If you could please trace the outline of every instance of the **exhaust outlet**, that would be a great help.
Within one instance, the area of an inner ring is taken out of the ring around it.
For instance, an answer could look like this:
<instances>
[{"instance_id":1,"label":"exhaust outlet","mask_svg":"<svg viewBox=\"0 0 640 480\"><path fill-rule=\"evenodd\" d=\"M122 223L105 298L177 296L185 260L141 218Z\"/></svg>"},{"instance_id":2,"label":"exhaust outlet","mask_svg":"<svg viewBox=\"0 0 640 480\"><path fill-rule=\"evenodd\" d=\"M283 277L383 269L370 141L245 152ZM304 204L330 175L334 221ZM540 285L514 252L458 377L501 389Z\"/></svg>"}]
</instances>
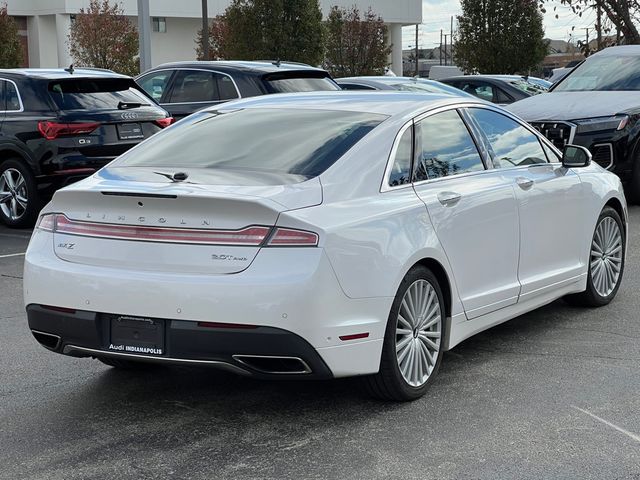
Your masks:
<instances>
[{"instance_id":1,"label":"exhaust outlet","mask_svg":"<svg viewBox=\"0 0 640 480\"><path fill-rule=\"evenodd\" d=\"M298 357L276 356L252 355L238 355L231 356L238 362L258 372L266 374L282 375L293 374L309 374L313 372L305 361Z\"/></svg>"},{"instance_id":2,"label":"exhaust outlet","mask_svg":"<svg viewBox=\"0 0 640 480\"><path fill-rule=\"evenodd\" d=\"M50 350L55 351L59 348L61 341L61 337L57 335L39 331L35 330L30 330L35 338L41 345Z\"/></svg>"}]
</instances>

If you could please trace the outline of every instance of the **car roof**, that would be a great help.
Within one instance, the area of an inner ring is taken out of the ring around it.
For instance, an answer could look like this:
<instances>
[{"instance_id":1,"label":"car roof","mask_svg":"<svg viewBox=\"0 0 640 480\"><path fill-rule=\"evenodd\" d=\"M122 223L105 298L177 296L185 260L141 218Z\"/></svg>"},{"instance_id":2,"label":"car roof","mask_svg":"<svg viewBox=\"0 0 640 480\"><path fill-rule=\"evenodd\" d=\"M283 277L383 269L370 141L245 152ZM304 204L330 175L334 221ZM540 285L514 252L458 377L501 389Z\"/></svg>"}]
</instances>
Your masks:
<instances>
[{"instance_id":1,"label":"car roof","mask_svg":"<svg viewBox=\"0 0 640 480\"><path fill-rule=\"evenodd\" d=\"M352 90L348 91L316 92L268 95L243 99L208 108L207 111L221 111L245 108L282 108L315 109L358 112L396 116L402 116L417 112L424 111L429 107L436 108L442 106L464 103L487 105L488 103L476 98L459 97L447 94L431 93L420 93L384 90L380 91L366 91Z\"/></svg>"},{"instance_id":2,"label":"car roof","mask_svg":"<svg viewBox=\"0 0 640 480\"><path fill-rule=\"evenodd\" d=\"M621 46L614 46L606 48L596 53L592 54L589 58L597 56L640 56L640 45L623 45Z\"/></svg>"},{"instance_id":3,"label":"car roof","mask_svg":"<svg viewBox=\"0 0 640 480\"><path fill-rule=\"evenodd\" d=\"M170 68L194 68L227 71L241 71L249 73L273 73L283 71L312 71L325 72L325 70L301 63L291 62L283 62L266 60L264 61L185 61L164 63L148 71Z\"/></svg>"},{"instance_id":4,"label":"car roof","mask_svg":"<svg viewBox=\"0 0 640 480\"><path fill-rule=\"evenodd\" d=\"M29 77L56 80L60 79L75 78L132 78L106 69L82 68L73 69L73 73L61 68L56 69L34 68L22 68L18 69L0 69L0 74L10 74Z\"/></svg>"}]
</instances>

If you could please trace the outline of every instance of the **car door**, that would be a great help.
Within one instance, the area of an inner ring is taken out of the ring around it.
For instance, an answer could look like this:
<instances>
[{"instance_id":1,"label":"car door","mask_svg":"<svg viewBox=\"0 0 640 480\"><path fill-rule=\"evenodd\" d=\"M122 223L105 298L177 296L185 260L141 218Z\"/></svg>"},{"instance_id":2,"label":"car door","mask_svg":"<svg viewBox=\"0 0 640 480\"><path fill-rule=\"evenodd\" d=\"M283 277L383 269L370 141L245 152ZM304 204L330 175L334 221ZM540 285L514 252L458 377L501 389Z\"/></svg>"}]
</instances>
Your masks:
<instances>
[{"instance_id":1,"label":"car door","mask_svg":"<svg viewBox=\"0 0 640 480\"><path fill-rule=\"evenodd\" d=\"M539 138L532 130L505 114L483 107L473 107L465 110L485 136L495 168L502 171L511 181L515 188L520 218L520 252L518 277L522 286L521 301L576 280L585 267L581 263L581 252L575 246L583 244L583 220L586 216L582 187L579 177L572 171L562 167L557 156L550 162ZM550 155L556 155L547 147Z\"/></svg>"},{"instance_id":2,"label":"car door","mask_svg":"<svg viewBox=\"0 0 640 480\"><path fill-rule=\"evenodd\" d=\"M170 111L174 118L179 119L204 108L225 102L240 96L231 77L227 75L209 70L181 69L176 72L167 98L163 99L162 106Z\"/></svg>"},{"instance_id":3,"label":"car door","mask_svg":"<svg viewBox=\"0 0 640 480\"><path fill-rule=\"evenodd\" d=\"M519 251L519 224L517 203L512 183L497 170L488 170L469 130L456 109L450 109L416 120L416 157L414 161L414 189L426 206L437 235L453 270L456 283L467 318L471 319L516 303L520 290L517 274Z\"/></svg>"}]
</instances>

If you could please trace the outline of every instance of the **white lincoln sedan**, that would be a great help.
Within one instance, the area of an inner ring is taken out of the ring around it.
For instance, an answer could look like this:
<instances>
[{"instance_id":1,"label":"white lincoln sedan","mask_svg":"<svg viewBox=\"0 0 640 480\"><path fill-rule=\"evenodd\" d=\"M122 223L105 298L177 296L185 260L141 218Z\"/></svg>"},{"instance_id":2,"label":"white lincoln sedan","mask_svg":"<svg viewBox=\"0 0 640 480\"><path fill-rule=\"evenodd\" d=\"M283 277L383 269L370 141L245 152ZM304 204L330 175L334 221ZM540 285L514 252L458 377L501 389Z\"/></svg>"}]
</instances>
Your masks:
<instances>
[{"instance_id":1,"label":"white lincoln sedan","mask_svg":"<svg viewBox=\"0 0 640 480\"><path fill-rule=\"evenodd\" d=\"M363 376L371 393L388 400L411 400L423 395L437 373L444 352L476 333L563 297L575 304L596 307L608 304L618 292L624 269L628 215L620 179L590 161L590 153L581 147L567 146L562 154L531 127L498 107L471 98L394 92L340 92L270 96L237 101L196 113L137 146L88 179L58 191L39 219L25 258L24 294L29 326L37 341L54 352L79 357L93 357L113 367L129 368L151 363L206 365L257 377L321 378Z\"/></svg>"}]
</instances>

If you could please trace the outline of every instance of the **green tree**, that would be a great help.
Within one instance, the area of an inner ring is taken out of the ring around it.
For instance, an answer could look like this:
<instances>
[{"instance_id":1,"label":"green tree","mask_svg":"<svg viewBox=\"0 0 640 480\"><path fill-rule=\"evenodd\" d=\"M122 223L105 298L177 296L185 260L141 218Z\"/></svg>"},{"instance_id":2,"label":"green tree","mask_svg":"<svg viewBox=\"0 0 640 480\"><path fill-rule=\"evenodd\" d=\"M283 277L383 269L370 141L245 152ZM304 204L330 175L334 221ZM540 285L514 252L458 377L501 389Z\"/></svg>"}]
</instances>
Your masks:
<instances>
[{"instance_id":1,"label":"green tree","mask_svg":"<svg viewBox=\"0 0 640 480\"><path fill-rule=\"evenodd\" d=\"M18 33L18 28L14 19L8 15L6 3L0 7L0 68L15 68L21 65L23 57L23 52Z\"/></svg>"},{"instance_id":2,"label":"green tree","mask_svg":"<svg viewBox=\"0 0 640 480\"><path fill-rule=\"evenodd\" d=\"M322 15L318 0L233 0L225 12L227 35L224 51L226 57L232 59L256 60L265 59L302 62L313 65L319 65L323 57L324 28L322 22Z\"/></svg>"},{"instance_id":3,"label":"green tree","mask_svg":"<svg viewBox=\"0 0 640 480\"><path fill-rule=\"evenodd\" d=\"M362 16L357 7L353 6L349 9L333 6L326 21L327 34L325 66L336 77L384 74L384 68L388 65L388 56L392 49L387 43L387 28L381 17L373 12L370 7Z\"/></svg>"},{"instance_id":4,"label":"green tree","mask_svg":"<svg viewBox=\"0 0 640 480\"><path fill-rule=\"evenodd\" d=\"M137 28L124 14L124 10L117 2L112 6L108 0L91 0L88 9L81 9L71 26L70 33L68 37L71 56L79 66L103 68L129 75L136 75L139 71L139 49Z\"/></svg>"},{"instance_id":5,"label":"green tree","mask_svg":"<svg viewBox=\"0 0 640 480\"><path fill-rule=\"evenodd\" d=\"M458 16L459 25L455 45L455 57L457 65L467 73L474 72L500 74L528 73L529 70L535 69L548 53L548 42L544 40L544 30L538 0L461 0L462 15Z\"/></svg>"}]
</instances>

